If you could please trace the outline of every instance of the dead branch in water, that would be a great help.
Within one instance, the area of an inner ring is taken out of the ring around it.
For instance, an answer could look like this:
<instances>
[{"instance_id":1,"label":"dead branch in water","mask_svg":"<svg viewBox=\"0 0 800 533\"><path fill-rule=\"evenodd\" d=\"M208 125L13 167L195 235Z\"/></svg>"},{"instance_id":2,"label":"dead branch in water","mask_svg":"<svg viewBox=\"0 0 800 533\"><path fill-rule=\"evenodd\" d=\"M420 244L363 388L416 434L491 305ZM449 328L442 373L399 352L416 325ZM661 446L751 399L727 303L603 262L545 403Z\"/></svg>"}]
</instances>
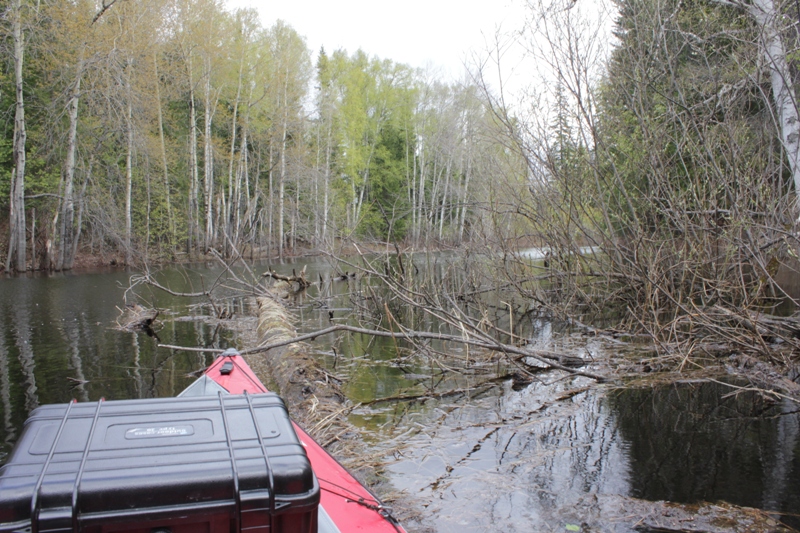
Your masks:
<instances>
[{"instance_id":1,"label":"dead branch in water","mask_svg":"<svg viewBox=\"0 0 800 533\"><path fill-rule=\"evenodd\" d=\"M145 308L138 304L126 305L117 319L117 324L119 328L127 331L140 330L144 330L151 327L161 312L156 309Z\"/></svg>"},{"instance_id":2,"label":"dead branch in water","mask_svg":"<svg viewBox=\"0 0 800 533\"><path fill-rule=\"evenodd\" d=\"M175 345L163 344L158 344L158 348L163 348L184 351L190 352L205 353L222 353L226 350L214 348L203 348L187 347Z\"/></svg>"},{"instance_id":3,"label":"dead branch in water","mask_svg":"<svg viewBox=\"0 0 800 533\"><path fill-rule=\"evenodd\" d=\"M262 274L262 277L271 277L274 279L297 285L294 292L299 292L309 287L312 283L305 277L306 271L306 267L304 267L299 276L293 271L293 276L288 276L279 274L272 269Z\"/></svg>"},{"instance_id":4,"label":"dead branch in water","mask_svg":"<svg viewBox=\"0 0 800 533\"><path fill-rule=\"evenodd\" d=\"M495 341L485 335L481 339L422 331L405 330L397 332L369 329L342 324L338 324L327 328L288 339L283 339L273 343L242 351L242 355L266 352L272 349L307 340L313 340L317 337L338 331L345 331L380 337L403 338L409 340L426 339L461 343L507 354L513 354L524 357L529 357L549 367L593 379L599 382L608 381L607 377L573 368L558 363L560 356L551 352L526 350L519 347Z\"/></svg>"}]
</instances>

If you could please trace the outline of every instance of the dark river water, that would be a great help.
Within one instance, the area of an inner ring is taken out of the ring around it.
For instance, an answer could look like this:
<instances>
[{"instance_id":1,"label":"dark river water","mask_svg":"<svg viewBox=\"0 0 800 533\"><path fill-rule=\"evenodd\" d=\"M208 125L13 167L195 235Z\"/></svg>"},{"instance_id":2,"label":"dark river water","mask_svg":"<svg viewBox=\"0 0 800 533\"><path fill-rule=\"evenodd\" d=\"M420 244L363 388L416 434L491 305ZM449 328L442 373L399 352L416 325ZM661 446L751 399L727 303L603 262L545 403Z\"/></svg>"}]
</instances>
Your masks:
<instances>
[{"instance_id":1,"label":"dark river water","mask_svg":"<svg viewBox=\"0 0 800 533\"><path fill-rule=\"evenodd\" d=\"M683 503L722 502L766 510L786 524L800 530L800 416L797 403L770 402L755 394L735 394L723 384L682 383L656 388L591 387L588 379L545 373L528 385L490 378L505 372L496 361L477 357L462 346L415 347L357 335L328 335L311 344L330 372L342 379L347 397L356 405L350 421L361 428L387 482L381 491L413 511L406 512L409 531L463 532L496 531L651 531L631 521L606 520L607 497L624 506L627 498ZM206 366L213 356L157 347L157 338L117 328L121 308L134 302L163 309L156 335L164 345L223 348L236 344L236 334L203 318L210 311L203 298L180 298L140 286L129 292L130 271L0 277L0 462L12 447L31 408L48 403L177 395L193 379L189 374ZM360 301L368 291L358 280L322 283L293 304L300 331L311 331L357 318ZM518 327L537 346L569 351L574 355L601 354L610 348L584 340L579 343L548 321L531 318ZM197 292L226 278L215 264L165 270L157 278L177 291ZM343 270L316 258L273 267L283 273L306 267L310 280L327 279ZM246 299L222 297L215 303L237 318L253 313ZM438 327L413 315L412 310L397 309L396 318L418 329ZM404 401L377 400L405 396Z\"/></svg>"}]
</instances>

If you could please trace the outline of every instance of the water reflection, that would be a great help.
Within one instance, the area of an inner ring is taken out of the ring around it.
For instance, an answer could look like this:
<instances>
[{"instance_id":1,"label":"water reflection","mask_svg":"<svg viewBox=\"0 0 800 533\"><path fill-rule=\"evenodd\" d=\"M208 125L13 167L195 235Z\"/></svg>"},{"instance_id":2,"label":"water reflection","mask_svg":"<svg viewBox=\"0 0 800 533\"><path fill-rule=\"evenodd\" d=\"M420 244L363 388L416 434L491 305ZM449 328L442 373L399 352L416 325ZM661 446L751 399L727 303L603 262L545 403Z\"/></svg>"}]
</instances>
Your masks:
<instances>
[{"instance_id":1,"label":"water reflection","mask_svg":"<svg viewBox=\"0 0 800 533\"><path fill-rule=\"evenodd\" d=\"M21 303L12 316L12 324L15 343L18 352L17 354L22 372L22 376L24 381L25 399L25 407L28 412L39 406L35 373L35 364L31 338L31 313L29 303Z\"/></svg>"},{"instance_id":2,"label":"water reflection","mask_svg":"<svg viewBox=\"0 0 800 533\"><path fill-rule=\"evenodd\" d=\"M783 522L796 528L800 525L796 512L800 507L800 462L798 458L798 415L795 403L774 405L753 394L726 396L730 389L716 384L688 384L658 389L612 391L607 395L598 390L582 391L580 379L548 385L536 383L517 393L508 386L502 392L461 404L443 404L410 414L401 428L417 427L412 438L406 431L397 438L411 443L402 447L402 457L388 468L394 485L425 508L425 518L413 526L444 533L485 531L490 524L495 531L563 531L567 524L584 524L584 530L620 532L640 531L634 526L641 516L625 519L625 497L688 503L717 501L777 511ZM620 507L610 522L609 505ZM387 436L387 451L398 443ZM621 498L614 505L608 497Z\"/></svg>"},{"instance_id":3,"label":"water reflection","mask_svg":"<svg viewBox=\"0 0 800 533\"><path fill-rule=\"evenodd\" d=\"M628 459L635 475L631 477L630 495L650 500L667 500L685 503L722 500L738 505L785 512L800 510L800 454L793 453L800 445L797 434L800 417L797 404L784 402L775 404L754 393L729 394L733 389L712 383L703 383L648 389L627 390L609 396L609 403L616 415L621 433L629 445ZM785 516L785 520L795 527L800 526L798 517Z\"/></svg>"},{"instance_id":4,"label":"water reflection","mask_svg":"<svg viewBox=\"0 0 800 533\"><path fill-rule=\"evenodd\" d=\"M800 418L797 413L799 405L784 399L780 404L780 411L774 443L774 450L770 457L765 464L765 488L760 506L769 510L800 509L800 497L797 493L800 489L800 449L796 457L795 451L800 443L798 439L800 426ZM800 516L795 520L800 527Z\"/></svg>"},{"instance_id":5,"label":"water reflection","mask_svg":"<svg viewBox=\"0 0 800 533\"><path fill-rule=\"evenodd\" d=\"M91 330L86 325L85 314L79 322L67 322L64 324L63 335L65 343L68 347L69 361L69 367L74 375L67 378L74 382L72 389L76 394L78 401L89 401L89 395L86 386L87 381L86 376L83 370L83 356L80 345L81 330L87 332Z\"/></svg>"},{"instance_id":6,"label":"water reflection","mask_svg":"<svg viewBox=\"0 0 800 533\"><path fill-rule=\"evenodd\" d=\"M563 402L552 403L553 393L563 394L572 388L582 386L580 380L549 386L538 383L516 393L508 384L502 394L474 399L466 405L440 405L432 414L436 416L436 425L431 428L431 420L419 413L411 417L413 422L427 427L413 438L411 450L404 450L404 458L390 467L395 486L428 503L431 518L424 523L439 533L485 531L488 525L499 531L562 531L565 523L581 523L585 517L575 517L576 505L585 494L599 492L618 493L627 489L628 471L625 467L625 444L619 439L613 417L601 407L601 398L593 393L582 392Z\"/></svg>"},{"instance_id":7,"label":"water reflection","mask_svg":"<svg viewBox=\"0 0 800 533\"><path fill-rule=\"evenodd\" d=\"M126 289L131 273L122 271L75 275L71 273L21 276L16 278L0 278L0 408L3 422L0 431L0 461L9 450L30 410L40 404L67 402L74 398L81 400L116 399L173 395L193 379L186 374L206 364L195 354L174 353L156 347L156 339L144 334L118 331L116 320L126 301ZM166 343L178 345L228 347L230 332L216 333L202 321L174 322L166 315L163 330L159 334ZM138 296L141 300L182 312L202 300L170 299L144 289ZM173 271L165 274L165 278L179 280L177 288L182 289L189 285L201 286L204 282L199 278L207 272L188 273ZM196 314L205 312L201 307Z\"/></svg>"},{"instance_id":8,"label":"water reflection","mask_svg":"<svg viewBox=\"0 0 800 533\"><path fill-rule=\"evenodd\" d=\"M13 422L12 411L10 378L8 352L5 346L4 338L0 335L0 401L3 411L3 431L5 435L3 442L5 446L0 449L0 461L5 460L5 455L15 441L17 436L16 428Z\"/></svg>"}]
</instances>

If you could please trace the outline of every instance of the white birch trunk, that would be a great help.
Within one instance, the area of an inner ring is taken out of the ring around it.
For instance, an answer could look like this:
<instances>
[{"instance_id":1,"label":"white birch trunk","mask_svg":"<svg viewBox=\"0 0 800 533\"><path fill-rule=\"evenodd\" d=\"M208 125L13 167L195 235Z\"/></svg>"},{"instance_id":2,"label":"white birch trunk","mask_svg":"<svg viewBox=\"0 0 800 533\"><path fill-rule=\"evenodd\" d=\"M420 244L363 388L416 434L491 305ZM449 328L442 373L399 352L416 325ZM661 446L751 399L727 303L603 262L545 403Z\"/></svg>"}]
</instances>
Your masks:
<instances>
[{"instance_id":1,"label":"white birch trunk","mask_svg":"<svg viewBox=\"0 0 800 533\"><path fill-rule=\"evenodd\" d=\"M322 149L321 136L322 120L317 122L316 133L316 156L314 178L313 177L314 193L313 198L314 206L314 245L318 247L321 241L320 206L319 192L320 172L320 154ZM321 109L319 114L322 115Z\"/></svg>"},{"instance_id":2,"label":"white birch trunk","mask_svg":"<svg viewBox=\"0 0 800 533\"><path fill-rule=\"evenodd\" d=\"M463 238L469 192L469 187L472 170L472 154L471 152L472 148L470 142L467 147L467 162L463 192L461 203L460 219L457 238L459 244L462 242Z\"/></svg>"},{"instance_id":3,"label":"white birch trunk","mask_svg":"<svg viewBox=\"0 0 800 533\"><path fill-rule=\"evenodd\" d=\"M273 166L274 158L273 143L270 142L268 158L268 247L271 255L274 244L273 238L274 228L274 185Z\"/></svg>"},{"instance_id":4,"label":"white birch trunk","mask_svg":"<svg viewBox=\"0 0 800 533\"><path fill-rule=\"evenodd\" d=\"M26 129L24 107L23 74L24 36L22 30L22 0L16 0L13 9L13 24L14 58L16 101L13 148L14 169L13 173L10 200L10 235L7 264L9 268L20 272L26 270L26 224L24 194L24 187L26 156Z\"/></svg>"},{"instance_id":5,"label":"white birch trunk","mask_svg":"<svg viewBox=\"0 0 800 533\"><path fill-rule=\"evenodd\" d=\"M280 160L280 168L278 190L278 228L279 250L279 257L282 259L284 255L284 244L285 240L284 231L285 188L286 164L287 127L285 118L283 123Z\"/></svg>"},{"instance_id":6,"label":"white birch trunk","mask_svg":"<svg viewBox=\"0 0 800 533\"><path fill-rule=\"evenodd\" d=\"M228 177L229 183L229 189L231 216L234 210L238 211L238 204L233 197L237 194L234 189L238 189L238 182L235 187L233 186L234 176L234 164L237 135L237 131L238 111L241 94L244 64L244 53L243 51L240 61L238 76L236 97L234 103L231 130L231 140Z\"/></svg>"},{"instance_id":7,"label":"white birch trunk","mask_svg":"<svg viewBox=\"0 0 800 533\"><path fill-rule=\"evenodd\" d=\"M249 171L249 160L247 147L248 137L248 131L245 122L245 127L243 128L240 153L240 168L238 172L237 191L236 230L237 237L243 233L244 228L248 215L248 211L250 194Z\"/></svg>"},{"instance_id":8,"label":"white birch trunk","mask_svg":"<svg viewBox=\"0 0 800 533\"><path fill-rule=\"evenodd\" d=\"M240 198L241 207L239 208L240 214L237 219L237 226L242 242L250 242L250 253L251 259L253 258L255 243L255 236L254 232L256 221L254 218L255 208L257 204L258 190L258 170L256 173L256 178L254 182L254 189L251 196L249 173L249 167L250 163L248 146L250 135L249 131L250 117L250 112L252 108L254 84L251 86L245 109L242 127L242 138L240 144L240 156L241 166L239 179L244 181L241 200ZM250 232L249 236L246 234L245 229L249 224Z\"/></svg>"},{"instance_id":9,"label":"white birch trunk","mask_svg":"<svg viewBox=\"0 0 800 533\"><path fill-rule=\"evenodd\" d=\"M130 265L132 256L131 243L132 245L132 182L133 154L133 128L130 80L128 80L128 90L126 122L127 138L126 165L125 213L125 228L126 264Z\"/></svg>"},{"instance_id":10,"label":"white birch trunk","mask_svg":"<svg viewBox=\"0 0 800 533\"><path fill-rule=\"evenodd\" d=\"M323 190L323 209L322 232L322 242L326 243L327 231L329 203L329 185L331 174L330 165L331 167L331 149L332 125L329 121L328 128L326 146L326 157Z\"/></svg>"},{"instance_id":11,"label":"white birch trunk","mask_svg":"<svg viewBox=\"0 0 800 533\"><path fill-rule=\"evenodd\" d=\"M82 218L84 209L87 186L92 174L94 161L94 156L91 156L89 162L85 178L84 178L79 197L75 234L71 256L73 258L76 256L82 229Z\"/></svg>"},{"instance_id":12,"label":"white birch trunk","mask_svg":"<svg viewBox=\"0 0 800 533\"><path fill-rule=\"evenodd\" d=\"M287 165L286 160L286 155L288 128L288 86L289 74L287 65L285 75L283 97L283 118L281 142L280 167L278 199L279 205L278 222L279 256L282 260L284 256L284 244L285 240L284 231L285 188L286 174Z\"/></svg>"},{"instance_id":13,"label":"white birch trunk","mask_svg":"<svg viewBox=\"0 0 800 533\"><path fill-rule=\"evenodd\" d=\"M77 66L75 79L68 104L69 125L63 179L64 186L60 220L60 244L55 269L60 270L71 269L74 258L70 255L73 248L74 195L74 180L76 160L78 112L83 68L83 58L81 53Z\"/></svg>"},{"instance_id":14,"label":"white birch trunk","mask_svg":"<svg viewBox=\"0 0 800 533\"><path fill-rule=\"evenodd\" d=\"M424 220L424 215L423 210L425 203L425 194L426 174L427 164L425 158L425 147L423 146L420 152L420 164L419 191L417 197L417 204L416 208L417 214L417 242L421 239Z\"/></svg>"},{"instance_id":15,"label":"white birch trunk","mask_svg":"<svg viewBox=\"0 0 800 533\"><path fill-rule=\"evenodd\" d=\"M786 51L778 25L782 16L773 0L753 0L752 4L745 6L761 28L761 35L764 56L770 68L772 90L781 138L787 156L789 167L794 183L796 194L800 200L800 122L798 118L797 102L790 71L786 57Z\"/></svg>"},{"instance_id":16,"label":"white birch trunk","mask_svg":"<svg viewBox=\"0 0 800 533\"><path fill-rule=\"evenodd\" d=\"M443 237L443 228L447 203L448 203L448 199L452 162L452 154L448 159L445 172L445 182L440 211L440 215L438 233L439 240L441 241Z\"/></svg>"},{"instance_id":17,"label":"white birch trunk","mask_svg":"<svg viewBox=\"0 0 800 533\"><path fill-rule=\"evenodd\" d=\"M192 77L192 57L190 53L188 62L189 67L190 111L190 139L189 143L190 161L190 170L191 176L189 206L189 224L187 253L191 254L194 247L199 245L199 174L197 148L197 126L196 103L194 91L194 83Z\"/></svg>"},{"instance_id":18,"label":"white birch trunk","mask_svg":"<svg viewBox=\"0 0 800 533\"><path fill-rule=\"evenodd\" d=\"M206 209L205 242L205 252L213 245L214 239L213 202L214 185L213 166L213 148L211 134L212 120L213 116L211 96L211 72L210 59L207 57L205 69L205 100L204 129L204 169Z\"/></svg>"}]
</instances>

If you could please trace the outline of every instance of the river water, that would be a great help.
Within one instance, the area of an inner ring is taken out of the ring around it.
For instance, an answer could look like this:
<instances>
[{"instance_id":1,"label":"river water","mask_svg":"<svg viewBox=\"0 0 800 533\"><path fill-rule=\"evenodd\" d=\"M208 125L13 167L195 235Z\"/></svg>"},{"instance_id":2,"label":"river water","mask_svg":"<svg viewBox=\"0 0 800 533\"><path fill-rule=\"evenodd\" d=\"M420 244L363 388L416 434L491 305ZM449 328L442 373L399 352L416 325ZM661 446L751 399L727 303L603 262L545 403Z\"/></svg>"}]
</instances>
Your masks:
<instances>
[{"instance_id":1,"label":"river water","mask_svg":"<svg viewBox=\"0 0 800 533\"><path fill-rule=\"evenodd\" d=\"M723 384L688 382L655 388L620 388L613 385L593 386L588 379L544 372L530 384L491 378L508 373L500 361L480 357L461 346L413 346L387 339L338 334L318 338L311 345L330 372L340 378L348 398L357 406L350 415L382 467L382 491L403 508L409 532L535 531L656 531L625 516L625 506L634 499L683 503L722 502L772 511L784 523L800 530L800 416L797 404L773 402L751 393L734 394ZM189 373L204 368L213 356L158 347L155 336L119 330L116 322L124 305L136 303L165 310L155 333L163 344L226 349L237 341L234 332L205 317L210 311L204 298L181 298L141 286L126 292L133 273L119 270L85 273L33 274L0 280L0 461L13 445L30 410L45 403L166 396L175 395L194 379ZM360 305L380 289L359 280L327 281L346 269L317 258L273 267L280 273L306 268L309 279L324 281L292 304L301 331L314 331L334 323L369 320L369 309ZM198 292L218 283L226 285L215 305L237 318L252 314L246 298L235 297L234 284L216 264L164 269L156 277L175 291ZM574 336L543 319L532 317L516 324L533 345L584 357L604 355L610 347ZM417 329L438 327L407 309L394 307L395 317ZM252 325L252 318L243 318L238 327Z\"/></svg>"}]
</instances>

